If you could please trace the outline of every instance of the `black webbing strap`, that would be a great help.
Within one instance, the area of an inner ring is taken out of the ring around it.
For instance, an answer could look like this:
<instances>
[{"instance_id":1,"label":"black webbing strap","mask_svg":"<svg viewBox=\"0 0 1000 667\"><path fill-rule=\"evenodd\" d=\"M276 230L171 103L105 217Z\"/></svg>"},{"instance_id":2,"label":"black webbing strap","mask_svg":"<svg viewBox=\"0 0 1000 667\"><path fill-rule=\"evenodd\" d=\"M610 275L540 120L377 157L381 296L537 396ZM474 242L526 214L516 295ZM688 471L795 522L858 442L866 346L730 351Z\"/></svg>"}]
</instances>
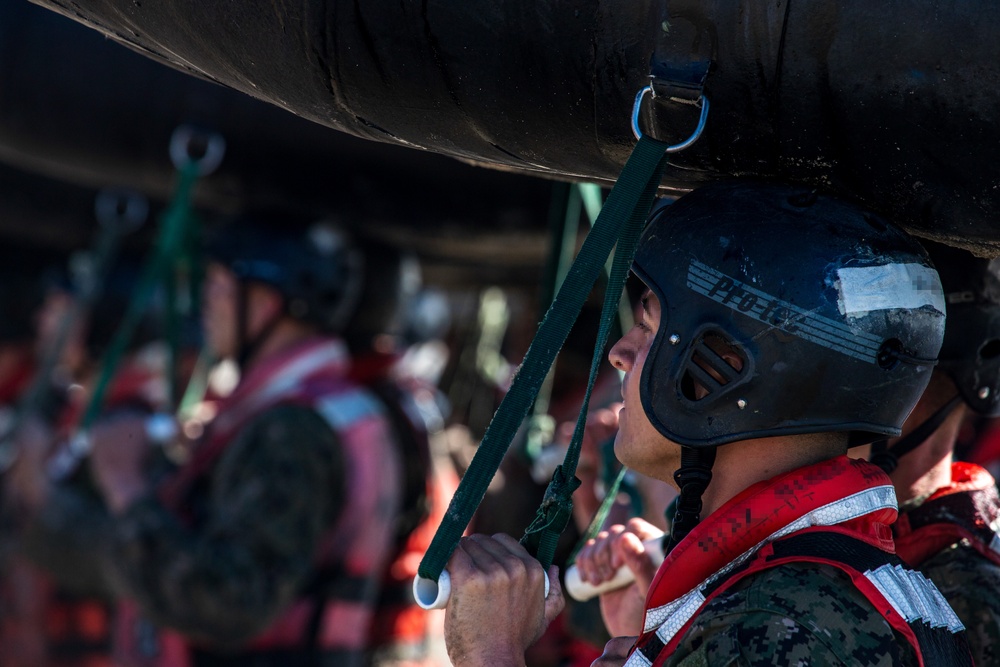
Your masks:
<instances>
[{"instance_id":1,"label":"black webbing strap","mask_svg":"<svg viewBox=\"0 0 1000 667\"><path fill-rule=\"evenodd\" d=\"M956 395L910 433L902 437L891 447L877 449L874 445L870 461L884 470L887 474L891 474L898 466L900 458L914 450L926 441L944 422L963 400L961 395Z\"/></svg>"}]
</instances>

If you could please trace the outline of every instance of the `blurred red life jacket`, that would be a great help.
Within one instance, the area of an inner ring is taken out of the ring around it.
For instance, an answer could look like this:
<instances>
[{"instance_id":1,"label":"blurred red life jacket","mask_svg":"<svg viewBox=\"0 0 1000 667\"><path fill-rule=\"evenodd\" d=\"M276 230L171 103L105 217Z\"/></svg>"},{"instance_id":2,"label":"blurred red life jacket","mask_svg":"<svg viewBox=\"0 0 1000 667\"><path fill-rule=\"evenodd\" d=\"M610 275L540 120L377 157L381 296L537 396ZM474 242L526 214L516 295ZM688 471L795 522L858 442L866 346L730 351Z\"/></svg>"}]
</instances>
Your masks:
<instances>
[{"instance_id":1,"label":"blurred red life jacket","mask_svg":"<svg viewBox=\"0 0 1000 667\"><path fill-rule=\"evenodd\" d=\"M421 560L429 545L459 482L457 473L448 465L434 459L430 439L443 429L444 420L437 390L433 385L412 377L401 377L395 371L399 356L372 352L356 359L351 368L351 377L372 390L385 405L400 449L399 454L403 465L402 512L397 522L393 556L383 572L381 592L368 642L373 651L417 664L426 659L431 615L417 606L413 598L412 583Z\"/></svg>"},{"instance_id":2,"label":"blurred red life jacket","mask_svg":"<svg viewBox=\"0 0 1000 667\"><path fill-rule=\"evenodd\" d=\"M209 480L217 462L244 427L256 416L278 405L303 405L314 409L334 430L342 447L345 463L345 505L335 525L330 527L314 558L317 575L309 588L271 626L244 648L246 654L290 655L315 651L351 654L365 650L379 586L378 580L392 548L393 520L400 505L400 473L396 448L384 408L372 393L347 377L350 362L345 346L338 340L315 338L281 351L252 367L231 395L220 401L218 413L191 454L192 458L160 486L158 493L162 503L188 524L194 521L184 508L194 488ZM185 667L196 653L213 651L212 647L202 646L167 628L153 629L133 602L124 601L119 607L116 635L116 660L128 667ZM345 578L357 585L339 586Z\"/></svg>"},{"instance_id":3,"label":"blurred red life jacket","mask_svg":"<svg viewBox=\"0 0 1000 667\"><path fill-rule=\"evenodd\" d=\"M58 586L50 575L26 561L19 560L8 572L19 580L16 584L7 583L4 587L29 588L33 591L31 603L26 603L22 597L8 593L10 604L21 608L8 607L8 613L21 618L13 625L5 623L3 646L36 646L34 655L25 664L34 667L109 667L113 664L111 658L113 615L114 606L110 601L95 596L73 593ZM148 413L156 409L165 390L164 378L157 368L145 364L131 363L122 367L109 386L104 412L132 409ZM65 406L58 419L57 432L64 443L71 437L86 407L83 394L76 394ZM31 366L26 364L25 370L0 390L0 394L7 394L16 399L17 393L10 394L11 386L19 386L22 391L31 379ZM13 656L4 659L4 663L18 664Z\"/></svg>"},{"instance_id":4,"label":"blurred red life jacket","mask_svg":"<svg viewBox=\"0 0 1000 667\"><path fill-rule=\"evenodd\" d=\"M928 559L947 547L964 539L984 557L996 565L1000 565L1000 538L995 530L1000 514L1000 500L994 478L983 468L975 464L956 462L952 464L952 483L937 490L914 510L902 513L893 527L897 553L909 566L919 567Z\"/></svg>"}]
</instances>

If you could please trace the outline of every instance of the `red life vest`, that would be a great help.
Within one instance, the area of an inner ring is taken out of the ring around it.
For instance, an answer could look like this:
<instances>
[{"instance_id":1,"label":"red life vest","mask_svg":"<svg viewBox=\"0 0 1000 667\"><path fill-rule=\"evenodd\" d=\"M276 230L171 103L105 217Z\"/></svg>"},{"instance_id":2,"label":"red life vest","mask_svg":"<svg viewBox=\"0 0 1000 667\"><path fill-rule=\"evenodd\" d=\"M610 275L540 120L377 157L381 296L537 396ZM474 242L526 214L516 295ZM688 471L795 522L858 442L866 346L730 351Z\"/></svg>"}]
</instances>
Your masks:
<instances>
[{"instance_id":1,"label":"red life vest","mask_svg":"<svg viewBox=\"0 0 1000 667\"><path fill-rule=\"evenodd\" d=\"M889 524L897 517L895 495L888 477L874 465L840 456L749 487L695 527L666 557L647 595L644 628L625 667L660 666L673 654L698 613L708 602L744 578L768 568L794 562L814 562L833 566L847 573L854 585L911 645L922 665L971 665L961 623L936 588L919 573L906 569L894 556Z\"/></svg>"},{"instance_id":2,"label":"red life vest","mask_svg":"<svg viewBox=\"0 0 1000 667\"><path fill-rule=\"evenodd\" d=\"M957 462L952 464L952 483L936 491L920 505L912 510L902 513L893 527L897 553L910 566L919 567L929 558L947 547L964 539L983 556L995 564L1000 566L1000 538L996 531L1000 517L1000 500L994 478L983 468L974 464Z\"/></svg>"},{"instance_id":3,"label":"red life vest","mask_svg":"<svg viewBox=\"0 0 1000 667\"><path fill-rule=\"evenodd\" d=\"M403 463L403 510L398 520L392 559L386 566L382 579L382 588L369 638L369 647L381 657L394 660L406 660L408 664L420 664L428 659L428 645L432 615L416 605L412 591L412 581L459 482L455 469L437 464L431 452L431 437L443 429L444 422L435 387L418 379L399 375L397 369L398 355L373 352L354 359L349 376L373 391L387 408L400 449L400 457Z\"/></svg>"},{"instance_id":4,"label":"red life vest","mask_svg":"<svg viewBox=\"0 0 1000 667\"><path fill-rule=\"evenodd\" d=\"M330 591L308 590L244 649L248 653L262 654L314 650L352 653L365 649L380 576L390 550L393 534L393 519L399 507L399 460L383 407L371 393L348 379L349 357L340 340L313 339L276 354L253 367L231 395L220 402L218 413L186 464L160 486L159 496L164 505L190 524L184 505L193 489L210 478L213 468L239 433L256 416L278 405L296 404L310 407L324 418L337 435L345 459L345 506L313 557L317 574L312 587L325 586ZM144 650L135 632L144 628L135 605L126 601L120 608L116 657L125 665L183 666L194 652L212 651L210 647L198 647L174 632L164 629ZM337 586L349 578L351 586Z\"/></svg>"}]
</instances>

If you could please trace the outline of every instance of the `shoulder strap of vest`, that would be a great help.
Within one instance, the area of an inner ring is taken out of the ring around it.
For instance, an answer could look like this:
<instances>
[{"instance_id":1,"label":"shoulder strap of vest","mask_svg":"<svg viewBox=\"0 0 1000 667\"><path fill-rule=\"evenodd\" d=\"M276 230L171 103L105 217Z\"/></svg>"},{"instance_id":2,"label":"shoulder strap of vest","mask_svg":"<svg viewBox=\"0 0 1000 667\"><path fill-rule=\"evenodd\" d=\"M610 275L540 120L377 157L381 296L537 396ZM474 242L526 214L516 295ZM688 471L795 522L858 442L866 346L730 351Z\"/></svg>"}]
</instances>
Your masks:
<instances>
[{"instance_id":1,"label":"shoulder strap of vest","mask_svg":"<svg viewBox=\"0 0 1000 667\"><path fill-rule=\"evenodd\" d=\"M428 516L427 481L430 462L428 435L413 423L403 404L407 398L402 389L390 381L368 383L365 387L386 410L403 470L402 513L397 519L393 550L387 565L398 555L410 533ZM330 601L372 604L370 597L372 588L369 577L351 577L335 563L326 563L303 588L312 603L312 611L304 632L305 648L311 652L319 651L323 616ZM380 587L378 604L386 590ZM412 595L410 586L406 586L404 592Z\"/></svg>"},{"instance_id":2,"label":"shoulder strap of vest","mask_svg":"<svg viewBox=\"0 0 1000 667\"><path fill-rule=\"evenodd\" d=\"M427 484L430 471L430 446L428 429L410 414L407 403L413 400L403 389L390 380L370 384L369 388L386 408L403 469L402 514L398 517L395 544L397 552L403 546L411 533L426 520L430 512Z\"/></svg>"},{"instance_id":3,"label":"shoulder strap of vest","mask_svg":"<svg viewBox=\"0 0 1000 667\"><path fill-rule=\"evenodd\" d=\"M920 573L909 568L894 555L830 527L806 529L767 545L753 558L704 589L705 604L747 577L767 569L791 563L818 563L836 567L847 574L855 586L872 604L896 632L907 640L914 649L921 667L971 667L973 663L964 628L939 591ZM671 655L696 616L665 645L655 637L639 648L652 665L661 665Z\"/></svg>"}]
</instances>

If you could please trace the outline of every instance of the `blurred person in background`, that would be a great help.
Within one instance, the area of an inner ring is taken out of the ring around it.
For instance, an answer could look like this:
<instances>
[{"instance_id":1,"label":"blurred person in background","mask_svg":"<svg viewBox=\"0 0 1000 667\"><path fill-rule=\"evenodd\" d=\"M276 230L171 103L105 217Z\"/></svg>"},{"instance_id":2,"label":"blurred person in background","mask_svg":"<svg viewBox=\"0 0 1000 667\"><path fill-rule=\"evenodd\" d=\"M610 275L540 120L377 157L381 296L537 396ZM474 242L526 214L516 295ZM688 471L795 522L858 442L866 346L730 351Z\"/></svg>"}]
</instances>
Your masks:
<instances>
[{"instance_id":1,"label":"blurred person in background","mask_svg":"<svg viewBox=\"0 0 1000 667\"><path fill-rule=\"evenodd\" d=\"M50 377L37 379L47 385L38 405L25 406L24 422L16 434L17 456L4 481L6 511L15 514L16 562L8 574L20 590L31 589L31 599L25 606L33 611L5 636L0 650L10 664L45 665L64 667L101 667L111 664L113 601L95 545L102 545L108 537L109 517L84 468L65 468L68 445L76 434L102 368L101 364L127 308L141 267L136 258L126 257L112 265L105 286L88 312L71 321L78 292L70 271L50 270L37 316L37 354L42 358L57 342L61 328L68 329ZM149 415L165 406L166 398L166 351L158 341L160 311L155 307L146 311L102 402L99 419L113 419L125 415ZM34 644L37 648L30 657L10 657L7 641L15 645Z\"/></svg>"},{"instance_id":2,"label":"blurred person in background","mask_svg":"<svg viewBox=\"0 0 1000 667\"><path fill-rule=\"evenodd\" d=\"M884 469L893 481L901 513L893 528L897 554L909 565L918 569L937 585L966 628L976 664L987 665L1000 663L1000 502L994 477L985 469L973 463L956 460L954 452L962 425L970 416L994 417L1000 414L1000 261L976 257L964 250L927 241L923 242L941 277L947 308L945 339L930 383L904 424L901 437L873 444L871 461Z\"/></svg>"}]
</instances>

